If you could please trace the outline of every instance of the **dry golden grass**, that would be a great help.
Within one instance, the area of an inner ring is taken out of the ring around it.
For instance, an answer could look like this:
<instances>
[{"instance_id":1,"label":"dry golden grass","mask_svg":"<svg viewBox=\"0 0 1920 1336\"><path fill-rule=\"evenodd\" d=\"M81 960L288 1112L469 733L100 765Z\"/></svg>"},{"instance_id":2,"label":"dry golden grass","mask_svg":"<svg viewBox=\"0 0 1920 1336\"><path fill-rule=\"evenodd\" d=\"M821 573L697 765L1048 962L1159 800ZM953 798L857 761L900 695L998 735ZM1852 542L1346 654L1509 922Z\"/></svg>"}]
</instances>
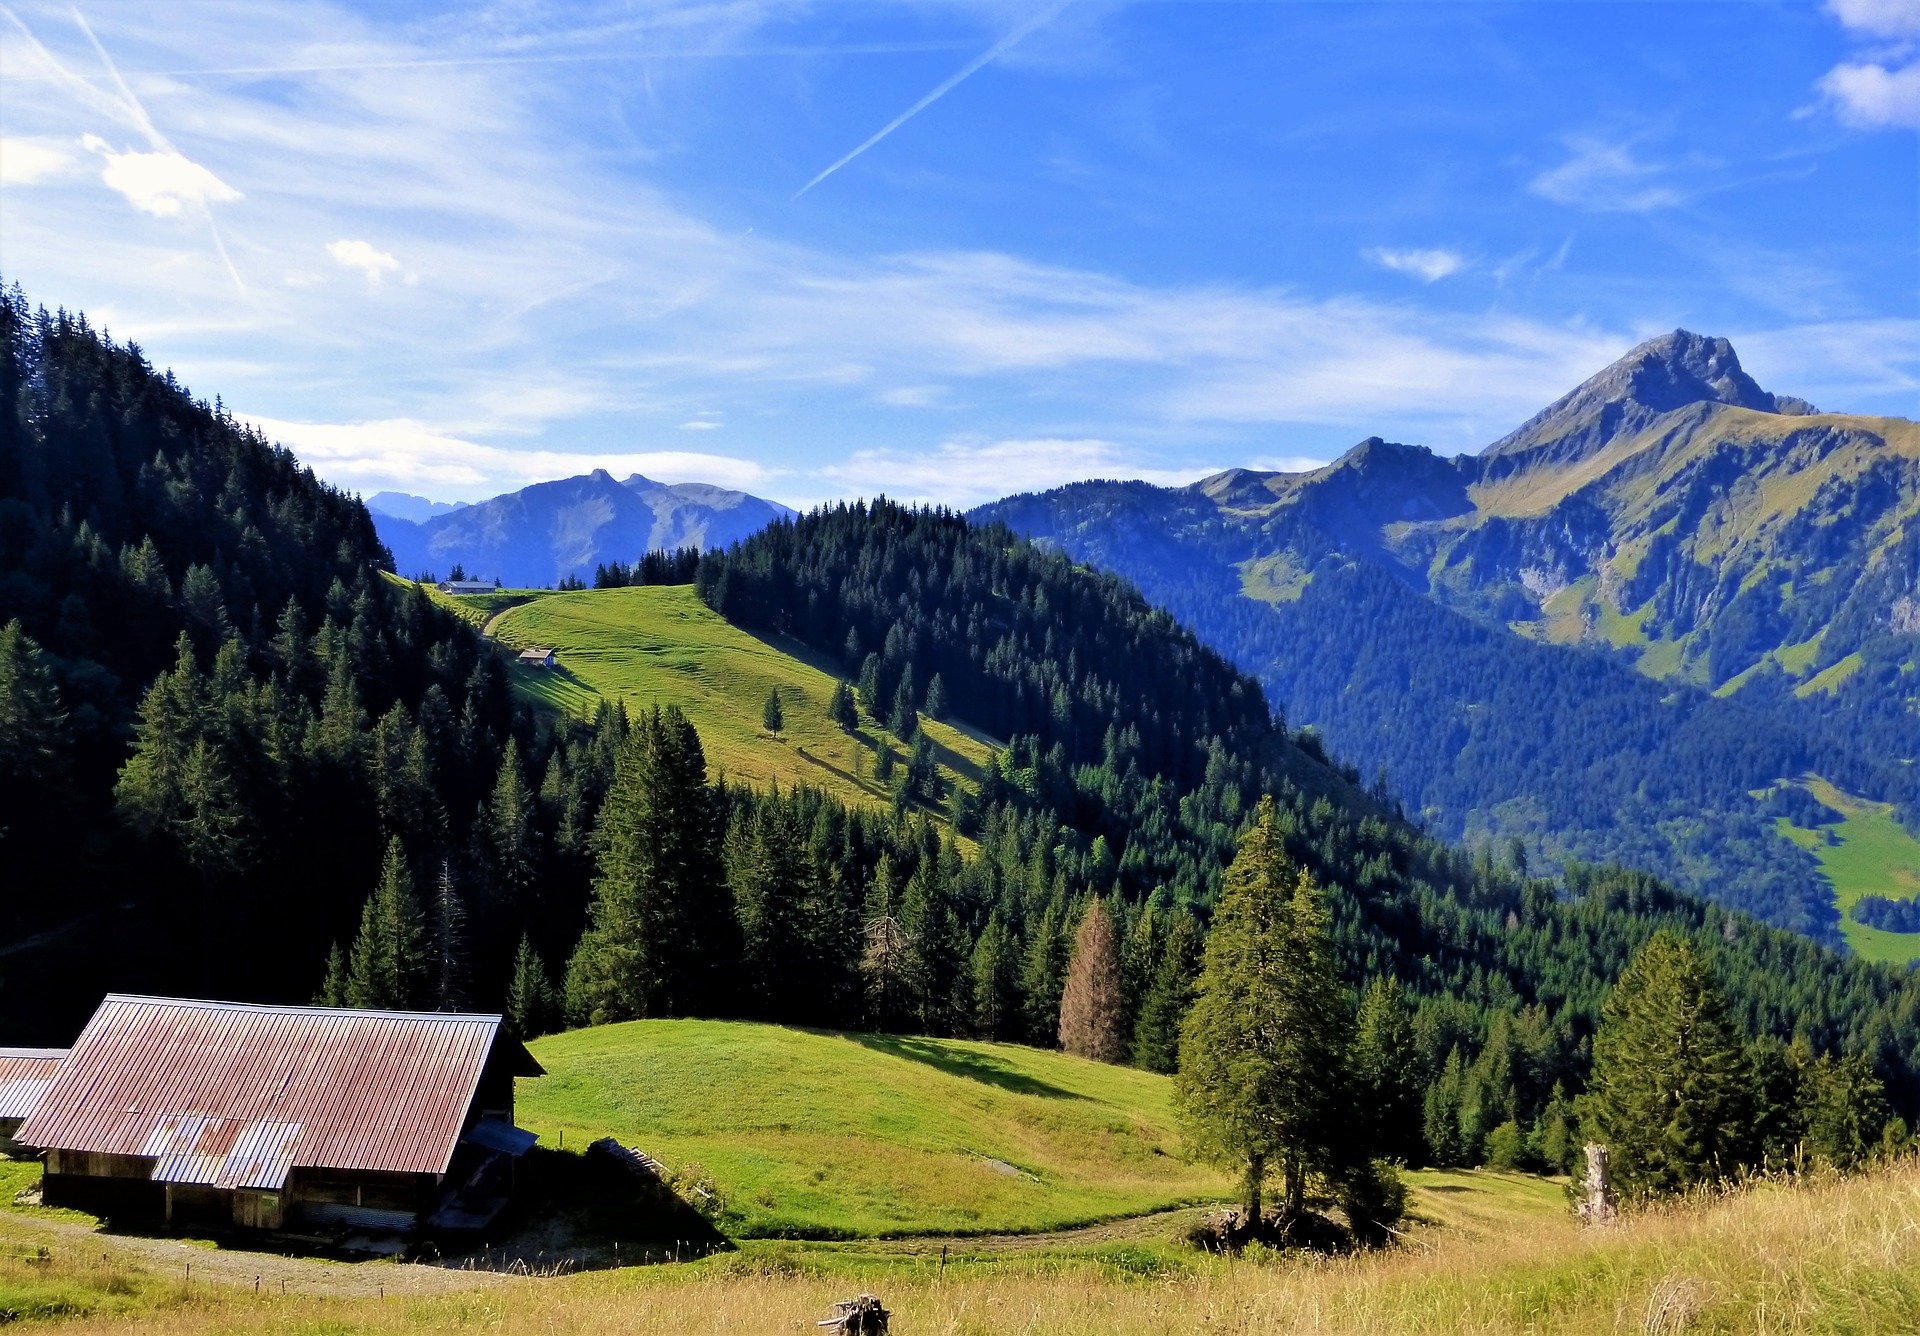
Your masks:
<instances>
[{"instance_id":1,"label":"dry golden grass","mask_svg":"<svg viewBox=\"0 0 1920 1336\"><path fill-rule=\"evenodd\" d=\"M1341 1260L1214 1261L1140 1249L954 1267L942 1278L928 1262L813 1265L804 1253L764 1253L683 1266L524 1282L483 1292L382 1302L203 1296L143 1313L78 1319L61 1330L138 1330L164 1336L271 1331L296 1333L448 1331L574 1333L807 1332L834 1300L864 1289L883 1295L903 1336L1208 1332L1240 1333L1681 1332L1898 1332L1920 1330L1920 1168L1910 1162L1861 1179L1763 1187L1721 1200L1691 1203L1602 1230L1583 1231L1569 1219L1518 1215L1506 1231L1444 1232L1394 1252Z\"/></svg>"}]
</instances>

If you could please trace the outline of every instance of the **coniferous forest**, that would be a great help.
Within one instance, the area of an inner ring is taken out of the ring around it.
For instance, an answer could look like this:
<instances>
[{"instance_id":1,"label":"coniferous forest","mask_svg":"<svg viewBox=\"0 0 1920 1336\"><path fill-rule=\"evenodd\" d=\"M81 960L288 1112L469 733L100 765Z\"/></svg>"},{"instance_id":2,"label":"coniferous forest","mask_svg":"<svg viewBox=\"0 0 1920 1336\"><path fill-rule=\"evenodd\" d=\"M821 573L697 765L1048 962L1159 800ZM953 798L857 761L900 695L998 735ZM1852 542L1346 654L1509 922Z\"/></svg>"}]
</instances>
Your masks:
<instances>
[{"instance_id":1,"label":"coniferous forest","mask_svg":"<svg viewBox=\"0 0 1920 1336\"><path fill-rule=\"evenodd\" d=\"M1658 932L1687 945L1718 980L1728 1032L1809 1065L1853 1063L1909 1119L1920 1104L1920 983L1631 873L1603 867L1538 868L1437 843L1280 720L1258 686L1121 581L952 514L881 504L831 506L721 552L606 572L600 583L691 578L705 602L737 625L792 635L843 666L836 712L878 718L909 739L923 714L961 722L1004 743L979 790L945 792L911 765L891 810L850 810L815 790L752 791L713 773L694 727L674 708L572 718L516 703L500 655L469 626L396 578L361 504L76 315L32 310L16 288L0 312L0 862L0 1006L13 1042L64 1041L106 988L355 1005L503 1009L522 1032L641 1016L720 1015L1059 1044L1171 1071L1227 868L1266 798L1276 851L1320 888L1328 954L1382 1138L1410 1162L1564 1164L1609 989Z\"/></svg>"}]
</instances>

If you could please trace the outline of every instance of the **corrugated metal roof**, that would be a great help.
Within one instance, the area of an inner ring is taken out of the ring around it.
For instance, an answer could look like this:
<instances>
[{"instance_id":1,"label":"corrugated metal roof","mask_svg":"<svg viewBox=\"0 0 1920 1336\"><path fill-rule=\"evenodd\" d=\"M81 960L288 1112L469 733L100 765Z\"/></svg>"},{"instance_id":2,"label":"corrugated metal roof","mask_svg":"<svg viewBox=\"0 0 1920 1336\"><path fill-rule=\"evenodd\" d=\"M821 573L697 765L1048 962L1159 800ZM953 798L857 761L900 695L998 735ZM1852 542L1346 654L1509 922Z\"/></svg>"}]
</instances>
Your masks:
<instances>
[{"instance_id":1,"label":"corrugated metal roof","mask_svg":"<svg viewBox=\"0 0 1920 1336\"><path fill-rule=\"evenodd\" d=\"M31 1114L57 1074L60 1063L67 1053L65 1049L0 1047L0 1119L23 1119Z\"/></svg>"},{"instance_id":2,"label":"corrugated metal roof","mask_svg":"<svg viewBox=\"0 0 1920 1336\"><path fill-rule=\"evenodd\" d=\"M109 995L89 1022L16 1139L34 1147L156 1158L155 1180L229 1187L279 1187L292 1165L371 1171L440 1173L448 1164L483 1070L497 1043L512 1046L500 1055L521 1075L540 1071L517 1042L501 1035L499 1016L290 1007Z\"/></svg>"}]
</instances>

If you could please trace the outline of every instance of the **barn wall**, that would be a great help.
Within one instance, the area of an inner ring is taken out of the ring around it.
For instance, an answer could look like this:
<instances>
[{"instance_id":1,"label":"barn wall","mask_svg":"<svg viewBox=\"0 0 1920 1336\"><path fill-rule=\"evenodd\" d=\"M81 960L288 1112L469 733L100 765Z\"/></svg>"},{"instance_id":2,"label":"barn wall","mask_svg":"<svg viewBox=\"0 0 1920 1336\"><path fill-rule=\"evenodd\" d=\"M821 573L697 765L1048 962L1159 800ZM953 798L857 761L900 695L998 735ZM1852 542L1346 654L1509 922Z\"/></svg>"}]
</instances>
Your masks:
<instances>
[{"instance_id":1,"label":"barn wall","mask_svg":"<svg viewBox=\"0 0 1920 1336\"><path fill-rule=\"evenodd\" d=\"M43 1202L47 1205L76 1209L105 1217L155 1221L164 1219L166 1211L165 1186L150 1179L154 1162L152 1158L48 1150L43 1178Z\"/></svg>"}]
</instances>

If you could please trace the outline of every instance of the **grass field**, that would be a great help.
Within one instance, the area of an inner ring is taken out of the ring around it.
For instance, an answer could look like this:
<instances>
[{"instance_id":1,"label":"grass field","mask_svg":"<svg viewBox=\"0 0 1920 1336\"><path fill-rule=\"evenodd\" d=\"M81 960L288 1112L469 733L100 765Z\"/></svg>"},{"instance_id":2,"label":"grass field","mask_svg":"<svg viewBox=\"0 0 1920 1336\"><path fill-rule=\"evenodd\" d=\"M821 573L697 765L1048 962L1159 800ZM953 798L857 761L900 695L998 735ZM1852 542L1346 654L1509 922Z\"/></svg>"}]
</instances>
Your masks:
<instances>
[{"instance_id":1,"label":"grass field","mask_svg":"<svg viewBox=\"0 0 1920 1336\"><path fill-rule=\"evenodd\" d=\"M1920 1167L1909 1161L1859 1179L1765 1185L1740 1195L1689 1202L1605 1229L1583 1230L1565 1213L1518 1212L1479 1230L1416 1234L1406 1247L1350 1258L1208 1258L1158 1242L1007 1256L848 1258L829 1250L770 1244L703 1261L543 1279L432 1297L324 1299L237 1288L183 1290L135 1269L108 1270L80 1249L56 1249L39 1263L0 1257L0 1306L27 1290L19 1325L38 1330L38 1318L78 1313L48 1330L187 1336L275 1332L308 1336L433 1331L578 1334L811 1332L836 1300L864 1291L882 1295L902 1336L1133 1336L1200 1330L1216 1333L1572 1333L1868 1333L1912 1331L1920 1305L1920 1273L1911 1244L1920 1231ZM0 1248L18 1246L0 1224Z\"/></svg>"},{"instance_id":2,"label":"grass field","mask_svg":"<svg viewBox=\"0 0 1920 1336\"><path fill-rule=\"evenodd\" d=\"M634 1022L550 1036L532 1046L549 1075L521 1083L518 1116L550 1146L580 1147L605 1134L649 1153L680 1173L697 1163L718 1189L729 1212L724 1226L735 1236L844 1237L1034 1231L1060 1228L1216 1198L1230 1189L1220 1174L1181 1161L1166 1077L1015 1045L810 1031L741 1023L669 1020Z\"/></svg>"},{"instance_id":3,"label":"grass field","mask_svg":"<svg viewBox=\"0 0 1920 1336\"><path fill-rule=\"evenodd\" d=\"M551 647L559 651L559 669L511 668L515 690L547 707L585 713L603 698L625 701L629 710L676 703L700 733L710 769L758 786L806 784L826 790L849 804L880 806L891 800L872 772L877 746L887 745L904 761L906 747L869 719L851 736L827 718L836 667L819 661L797 643L764 639L732 625L700 602L691 586L657 586L545 594L506 608L494 622L494 636L508 648ZM947 724L923 719L922 726L935 747L944 780L973 787L993 750L990 741ZM785 723L777 735L762 727L763 702L773 689L779 691Z\"/></svg>"},{"instance_id":4,"label":"grass field","mask_svg":"<svg viewBox=\"0 0 1920 1336\"><path fill-rule=\"evenodd\" d=\"M1920 934L1891 933L1854 922L1850 910L1863 895L1874 894L1893 899L1920 897L1920 842L1894 819L1891 806L1855 798L1816 776L1803 781L1816 799L1843 814L1841 823L1809 831L1781 818L1776 825L1782 835L1814 854L1831 885L1847 942L1864 959L1903 964L1920 960ZM1836 838L1830 844L1828 831Z\"/></svg>"}]
</instances>

